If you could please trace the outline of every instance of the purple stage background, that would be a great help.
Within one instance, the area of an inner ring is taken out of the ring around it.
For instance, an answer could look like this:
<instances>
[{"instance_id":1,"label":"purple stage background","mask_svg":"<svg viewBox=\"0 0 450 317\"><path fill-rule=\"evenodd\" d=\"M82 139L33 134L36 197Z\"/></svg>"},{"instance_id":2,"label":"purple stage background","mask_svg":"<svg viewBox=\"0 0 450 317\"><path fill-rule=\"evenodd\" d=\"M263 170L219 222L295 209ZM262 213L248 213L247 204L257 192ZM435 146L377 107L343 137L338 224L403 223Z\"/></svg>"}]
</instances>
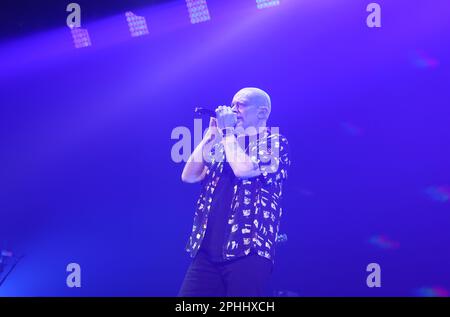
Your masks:
<instances>
[{"instance_id":1,"label":"purple stage background","mask_svg":"<svg viewBox=\"0 0 450 317\"><path fill-rule=\"evenodd\" d=\"M282 0L279 6L258 11L254 0L208 1L211 21L191 25L183 0L131 10L147 20L149 35L131 38L124 14L83 22L93 46L75 50L69 28L61 20L61 27L0 42L1 131L0 180L0 247L24 256L0 288L0 296L176 296L190 259L184 249L190 231L199 185L181 183L182 164L171 160L171 131L178 126L193 128L193 109L197 106L213 107L230 103L235 91L251 85L265 90L272 96L271 126L278 126L290 143L292 166L286 188L281 230L289 239L278 246L275 270L268 289L268 295L287 294L302 296L448 296L450 287L450 65L450 3L446 0L422 1L377 1L382 7L382 28L367 28L366 23L368 0ZM66 287L66 264L78 262L82 269L82 288ZM381 265L382 288L368 288L366 266L373 261Z\"/></svg>"}]
</instances>

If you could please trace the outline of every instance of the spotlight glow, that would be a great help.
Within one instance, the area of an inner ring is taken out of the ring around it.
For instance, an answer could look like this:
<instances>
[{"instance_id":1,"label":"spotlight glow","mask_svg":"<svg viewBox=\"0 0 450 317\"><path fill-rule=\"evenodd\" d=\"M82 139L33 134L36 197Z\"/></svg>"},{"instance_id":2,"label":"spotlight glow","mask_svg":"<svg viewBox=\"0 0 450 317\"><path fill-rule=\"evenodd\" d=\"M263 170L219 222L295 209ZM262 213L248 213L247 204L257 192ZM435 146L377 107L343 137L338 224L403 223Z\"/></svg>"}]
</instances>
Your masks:
<instances>
[{"instance_id":1,"label":"spotlight glow","mask_svg":"<svg viewBox=\"0 0 450 317\"><path fill-rule=\"evenodd\" d=\"M75 48L80 48L87 47L92 45L90 39L87 29L80 28L76 27L72 27L71 29L71 33L72 35Z\"/></svg>"},{"instance_id":2,"label":"spotlight glow","mask_svg":"<svg viewBox=\"0 0 450 317\"><path fill-rule=\"evenodd\" d=\"M136 37L144 35L149 34L145 18L141 16L135 15L133 12L129 11L125 13L125 14L128 24L131 36Z\"/></svg>"},{"instance_id":3,"label":"spotlight glow","mask_svg":"<svg viewBox=\"0 0 450 317\"><path fill-rule=\"evenodd\" d=\"M397 249L400 247L400 243L398 241L394 241L384 235L374 235L376 236L372 236L369 240L369 243L379 248L384 249Z\"/></svg>"},{"instance_id":4,"label":"spotlight glow","mask_svg":"<svg viewBox=\"0 0 450 317\"><path fill-rule=\"evenodd\" d=\"M186 4L188 9L189 14L191 23L194 24L204 22L210 20L210 17L206 0L186 0Z\"/></svg>"},{"instance_id":5,"label":"spotlight glow","mask_svg":"<svg viewBox=\"0 0 450 317\"><path fill-rule=\"evenodd\" d=\"M257 8L259 9L263 9L271 7L277 6L281 3L280 2L279 0L256 0Z\"/></svg>"},{"instance_id":6,"label":"spotlight glow","mask_svg":"<svg viewBox=\"0 0 450 317\"><path fill-rule=\"evenodd\" d=\"M425 189L425 193L431 200L444 203L448 201L449 201L450 195L450 187L446 186L430 186Z\"/></svg>"},{"instance_id":7,"label":"spotlight glow","mask_svg":"<svg viewBox=\"0 0 450 317\"><path fill-rule=\"evenodd\" d=\"M415 292L416 296L423 297L448 297L450 296L450 292L446 289L442 287L422 287L413 291Z\"/></svg>"},{"instance_id":8,"label":"spotlight glow","mask_svg":"<svg viewBox=\"0 0 450 317\"><path fill-rule=\"evenodd\" d=\"M439 66L439 62L438 60L434 58L429 56L428 54L423 51L419 50L416 50L412 52L410 57L412 64L418 68L423 69L434 69L438 67Z\"/></svg>"}]
</instances>

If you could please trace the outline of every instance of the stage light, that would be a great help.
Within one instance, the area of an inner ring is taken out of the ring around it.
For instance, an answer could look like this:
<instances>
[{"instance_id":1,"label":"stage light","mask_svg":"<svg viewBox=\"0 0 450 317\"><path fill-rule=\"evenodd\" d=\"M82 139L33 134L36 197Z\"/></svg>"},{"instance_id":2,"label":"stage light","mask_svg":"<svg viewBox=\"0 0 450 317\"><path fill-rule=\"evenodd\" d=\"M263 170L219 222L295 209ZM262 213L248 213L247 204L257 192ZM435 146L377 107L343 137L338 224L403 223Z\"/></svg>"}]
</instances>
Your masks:
<instances>
[{"instance_id":1,"label":"stage light","mask_svg":"<svg viewBox=\"0 0 450 317\"><path fill-rule=\"evenodd\" d=\"M191 23L194 24L207 21L210 20L210 17L207 5L206 0L186 0L186 4L188 9L189 14Z\"/></svg>"},{"instance_id":2,"label":"stage light","mask_svg":"<svg viewBox=\"0 0 450 317\"><path fill-rule=\"evenodd\" d=\"M268 8L270 7L277 6L281 3L280 2L279 0L256 0L257 8L260 9Z\"/></svg>"},{"instance_id":3,"label":"stage light","mask_svg":"<svg viewBox=\"0 0 450 317\"><path fill-rule=\"evenodd\" d=\"M133 12L129 11L125 13L125 14L128 24L131 36L134 37L145 35L150 33L149 32L147 26L146 21L144 17L135 15Z\"/></svg>"},{"instance_id":4,"label":"stage light","mask_svg":"<svg viewBox=\"0 0 450 317\"><path fill-rule=\"evenodd\" d=\"M90 39L87 29L80 28L76 27L72 27L71 29L71 33L73 38L74 45L76 48L80 48L87 47L92 45Z\"/></svg>"}]
</instances>

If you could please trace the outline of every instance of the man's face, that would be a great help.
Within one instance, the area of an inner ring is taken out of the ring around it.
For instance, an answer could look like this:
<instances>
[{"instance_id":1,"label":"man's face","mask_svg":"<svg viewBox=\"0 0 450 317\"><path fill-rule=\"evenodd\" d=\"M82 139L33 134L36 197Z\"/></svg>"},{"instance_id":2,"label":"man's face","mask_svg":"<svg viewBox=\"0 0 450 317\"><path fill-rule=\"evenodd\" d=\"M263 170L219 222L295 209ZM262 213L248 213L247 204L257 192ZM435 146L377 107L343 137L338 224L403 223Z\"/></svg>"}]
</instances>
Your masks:
<instances>
[{"instance_id":1,"label":"man's face","mask_svg":"<svg viewBox=\"0 0 450 317\"><path fill-rule=\"evenodd\" d=\"M233 99L232 104L232 109L237 115L237 119L236 128L241 128L246 129L249 127L258 127L259 120L258 119L258 107L255 105L250 103L249 99L243 94L237 93Z\"/></svg>"}]
</instances>

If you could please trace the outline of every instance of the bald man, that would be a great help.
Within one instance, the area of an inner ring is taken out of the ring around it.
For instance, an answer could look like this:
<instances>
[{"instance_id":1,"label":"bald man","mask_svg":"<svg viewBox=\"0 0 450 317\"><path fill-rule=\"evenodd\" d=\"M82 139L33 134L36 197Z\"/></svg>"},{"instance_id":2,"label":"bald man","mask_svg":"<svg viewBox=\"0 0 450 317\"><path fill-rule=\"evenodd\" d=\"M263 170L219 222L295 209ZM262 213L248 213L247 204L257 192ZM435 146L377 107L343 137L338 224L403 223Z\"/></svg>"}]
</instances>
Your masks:
<instances>
[{"instance_id":1,"label":"bald man","mask_svg":"<svg viewBox=\"0 0 450 317\"><path fill-rule=\"evenodd\" d=\"M190 183L201 182L201 192L197 202L192 231L186 249L190 253L192 260L180 289L179 296L187 297L202 296L247 296L256 297L265 295L265 287L273 269L274 251L282 213L282 189L290 163L287 139L266 126L271 110L271 100L267 93L257 88L244 88L234 96L231 107L219 106L216 110L216 118L211 118L207 133L187 161L182 173L182 181Z\"/></svg>"}]
</instances>

